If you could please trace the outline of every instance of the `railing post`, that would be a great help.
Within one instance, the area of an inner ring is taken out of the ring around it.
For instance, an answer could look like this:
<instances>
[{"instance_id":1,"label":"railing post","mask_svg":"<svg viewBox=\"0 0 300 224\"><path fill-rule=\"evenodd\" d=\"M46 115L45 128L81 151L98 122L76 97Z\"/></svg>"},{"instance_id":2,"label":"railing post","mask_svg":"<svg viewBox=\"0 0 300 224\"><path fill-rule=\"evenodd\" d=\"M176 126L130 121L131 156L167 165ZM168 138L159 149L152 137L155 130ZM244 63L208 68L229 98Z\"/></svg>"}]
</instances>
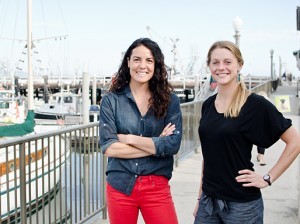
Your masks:
<instances>
[{"instance_id":1,"label":"railing post","mask_svg":"<svg viewBox=\"0 0 300 224\"><path fill-rule=\"evenodd\" d=\"M90 173L89 167L90 165L89 155L90 149L90 144L89 139L91 139L87 137L86 132L84 136L83 160L84 178L83 176L84 184L84 204L85 208L84 212L85 214L84 216L90 215L90 188L89 190L90 182L90 177L89 179Z\"/></svg>"},{"instance_id":2,"label":"railing post","mask_svg":"<svg viewBox=\"0 0 300 224\"><path fill-rule=\"evenodd\" d=\"M175 166L176 167L178 167L179 163L179 160L178 162L179 158L177 153L174 157L175 162L174 160Z\"/></svg>"},{"instance_id":3,"label":"railing post","mask_svg":"<svg viewBox=\"0 0 300 224\"><path fill-rule=\"evenodd\" d=\"M248 82L249 86L248 89L251 90L252 88L252 77L250 75L249 84Z\"/></svg>"},{"instance_id":4,"label":"railing post","mask_svg":"<svg viewBox=\"0 0 300 224\"><path fill-rule=\"evenodd\" d=\"M25 158L25 143L20 143L22 144L19 144L20 165L20 215L21 223L25 224L27 223L26 204L26 172L25 165L26 167Z\"/></svg>"},{"instance_id":5,"label":"railing post","mask_svg":"<svg viewBox=\"0 0 300 224\"><path fill-rule=\"evenodd\" d=\"M193 106L193 113L192 111L193 117L193 124L199 124L201 113L201 108L199 103L195 103ZM198 131L198 125L193 125L193 139L195 140L199 138ZM197 153L199 152L199 148L201 148L200 143L200 141L198 147L195 147L195 151L193 152Z\"/></svg>"},{"instance_id":6,"label":"railing post","mask_svg":"<svg viewBox=\"0 0 300 224\"><path fill-rule=\"evenodd\" d=\"M106 193L106 179L105 172L107 165L107 157L101 153L102 163L103 165L101 170L105 171L100 173L103 175L101 176L102 178L101 182L103 183L101 193L103 200L104 208L102 214L102 219L106 220L107 218L107 201L105 191Z\"/></svg>"}]
</instances>

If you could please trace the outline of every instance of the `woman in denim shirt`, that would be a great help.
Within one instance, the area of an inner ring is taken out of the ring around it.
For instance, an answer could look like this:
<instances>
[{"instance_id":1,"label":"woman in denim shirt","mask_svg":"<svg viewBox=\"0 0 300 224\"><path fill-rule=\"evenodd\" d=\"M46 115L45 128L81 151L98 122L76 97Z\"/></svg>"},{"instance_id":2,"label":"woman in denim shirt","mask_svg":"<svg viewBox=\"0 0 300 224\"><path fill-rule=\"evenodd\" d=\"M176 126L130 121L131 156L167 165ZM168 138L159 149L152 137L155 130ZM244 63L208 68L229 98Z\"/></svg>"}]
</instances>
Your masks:
<instances>
[{"instance_id":1,"label":"woman in denim shirt","mask_svg":"<svg viewBox=\"0 0 300 224\"><path fill-rule=\"evenodd\" d=\"M102 98L100 113L100 144L102 151L108 158L107 172L107 186L106 190L109 219L111 224L136 224L140 210L146 224L162 224L169 223L174 224L178 223L168 181L172 177L173 165L173 156L179 151L182 135L182 117L179 99L172 91L173 89L168 80L164 57L158 45L148 38L141 38L133 42L126 52L116 76L111 85L109 93Z\"/></svg>"}]
</instances>

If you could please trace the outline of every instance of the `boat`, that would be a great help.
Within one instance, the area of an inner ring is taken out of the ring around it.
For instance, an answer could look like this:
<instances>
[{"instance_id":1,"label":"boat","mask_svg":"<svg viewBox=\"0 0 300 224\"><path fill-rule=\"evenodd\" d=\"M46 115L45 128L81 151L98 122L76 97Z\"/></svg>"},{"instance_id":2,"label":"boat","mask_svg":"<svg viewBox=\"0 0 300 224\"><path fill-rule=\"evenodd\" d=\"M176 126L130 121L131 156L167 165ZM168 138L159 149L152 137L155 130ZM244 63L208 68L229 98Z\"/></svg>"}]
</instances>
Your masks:
<instances>
[{"instance_id":1,"label":"boat","mask_svg":"<svg viewBox=\"0 0 300 224\"><path fill-rule=\"evenodd\" d=\"M83 107L82 99L82 95L71 92L66 90L66 91L59 92L52 95L52 100L48 103L43 104L36 108L34 112L35 114L35 119L37 123L50 123L54 121L54 123L73 124L77 124L82 123ZM89 121L91 122L98 121L99 115L99 105L91 105L89 111Z\"/></svg>"},{"instance_id":2,"label":"boat","mask_svg":"<svg viewBox=\"0 0 300 224\"><path fill-rule=\"evenodd\" d=\"M56 164L64 164L69 156L69 151L66 151L69 147L65 145L65 141L57 138L59 137L52 137L37 141L30 141L25 144L25 164L26 196L26 202L27 206L36 209L36 205L41 203L44 194L54 194L55 187L59 184L60 178L60 167ZM20 154L21 146L17 147L12 146L8 147L0 147L0 174L1 196L1 222L4 223L8 220L16 220L15 214L18 214L20 210L21 200L18 196L20 193ZM41 133L41 127L35 126L34 115L34 111L28 111L27 116L24 122L19 124L9 124L0 126L0 142L7 140L14 139L21 136L27 136L34 135L37 133ZM44 180L49 180L45 187L41 188Z\"/></svg>"},{"instance_id":3,"label":"boat","mask_svg":"<svg viewBox=\"0 0 300 224\"><path fill-rule=\"evenodd\" d=\"M184 103L189 102L194 100L195 95L194 93L194 89L188 89L176 88L172 91L179 97L180 103Z\"/></svg>"},{"instance_id":4,"label":"boat","mask_svg":"<svg viewBox=\"0 0 300 224\"><path fill-rule=\"evenodd\" d=\"M28 210L36 211L42 202L43 195L54 195L56 187L60 182L60 168L57 164L64 164L69 156L68 146L69 142L64 140L65 136L56 137L56 136L25 143L25 167L26 193L28 196L26 202ZM1 88L0 91L0 143L21 137L25 137L52 130L57 129L57 125L53 126L36 125L34 118L34 110L28 110L26 113L26 118L24 118L25 110L25 102L23 98L15 96L14 91ZM17 219L19 215L21 202L20 196L20 151L21 145L18 146L0 147L0 185L1 189L0 194L0 223L9 223ZM49 180L44 189L38 186L43 186L44 180Z\"/></svg>"},{"instance_id":5,"label":"boat","mask_svg":"<svg viewBox=\"0 0 300 224\"><path fill-rule=\"evenodd\" d=\"M24 111L24 100L20 98L14 97L14 91L12 90L7 90L3 88L0 91L0 123L15 123L19 120L24 120L24 113L21 112Z\"/></svg>"},{"instance_id":6,"label":"boat","mask_svg":"<svg viewBox=\"0 0 300 224\"><path fill-rule=\"evenodd\" d=\"M38 210L40 206L40 203L44 203L45 197L51 193L55 194L56 187L60 182L62 166L58 164L65 164L70 154L69 150L68 141L64 140L67 136L55 136L24 143L23 145L19 145L3 147L4 144L0 144L0 185L1 189L0 194L0 210L1 218L0 223L9 223L14 220L15 224L19 222L21 204L26 203L27 211ZM27 0L27 7L28 12L27 41L28 73L28 90L27 105L20 110L21 105L19 99L13 95L13 91L6 91L2 89L0 103L1 107L0 142L6 142L29 136L35 135L42 132L57 129L57 125L53 126L46 126L36 125L34 118L34 100L32 63L31 14L32 0ZM26 202L20 200L22 194L20 190L21 180L25 180L26 188ZM20 165L25 161L25 169ZM21 116L19 115L25 113L23 121ZM24 176L20 176L22 167ZM21 160L23 154L26 159Z\"/></svg>"},{"instance_id":7,"label":"boat","mask_svg":"<svg viewBox=\"0 0 300 224\"><path fill-rule=\"evenodd\" d=\"M45 103L36 108L34 112L35 112L35 118L38 119L48 119L53 120L62 119L67 115L79 115L81 112L81 108L80 95L67 91L62 91L64 92L59 92L52 95L52 99L49 103Z\"/></svg>"}]
</instances>

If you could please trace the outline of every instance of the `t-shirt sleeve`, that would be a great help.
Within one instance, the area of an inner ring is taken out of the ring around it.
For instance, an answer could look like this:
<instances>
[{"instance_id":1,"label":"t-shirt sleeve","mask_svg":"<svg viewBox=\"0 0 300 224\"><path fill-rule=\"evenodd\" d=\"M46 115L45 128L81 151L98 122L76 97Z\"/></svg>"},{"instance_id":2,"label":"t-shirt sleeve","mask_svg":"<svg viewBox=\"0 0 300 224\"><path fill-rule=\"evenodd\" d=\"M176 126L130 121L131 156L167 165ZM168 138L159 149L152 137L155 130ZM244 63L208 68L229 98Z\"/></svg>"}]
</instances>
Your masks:
<instances>
[{"instance_id":1,"label":"t-shirt sleeve","mask_svg":"<svg viewBox=\"0 0 300 224\"><path fill-rule=\"evenodd\" d=\"M263 97L255 94L251 94L247 107L241 111L242 121L240 126L244 136L250 141L254 144L265 148L269 148L272 145L279 140L280 136L292 125L292 121L284 117L282 113L269 101Z\"/></svg>"}]
</instances>

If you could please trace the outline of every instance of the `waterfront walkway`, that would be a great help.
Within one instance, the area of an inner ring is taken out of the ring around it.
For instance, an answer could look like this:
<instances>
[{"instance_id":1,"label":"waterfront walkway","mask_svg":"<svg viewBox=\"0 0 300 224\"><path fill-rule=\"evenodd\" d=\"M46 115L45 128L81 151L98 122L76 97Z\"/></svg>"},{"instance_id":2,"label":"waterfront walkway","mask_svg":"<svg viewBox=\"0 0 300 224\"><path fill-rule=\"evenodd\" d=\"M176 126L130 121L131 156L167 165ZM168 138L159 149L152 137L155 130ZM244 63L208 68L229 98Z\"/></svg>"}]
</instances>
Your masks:
<instances>
[{"instance_id":1,"label":"waterfront walkway","mask_svg":"<svg viewBox=\"0 0 300 224\"><path fill-rule=\"evenodd\" d=\"M299 210L300 197L299 193L300 187L300 158L298 155L298 158L292 165L272 186L262 189L265 208L265 224L300 224L300 220L298 216ZM180 224L193 224L193 211L197 202L197 199L201 169L201 160L202 162L201 150L195 154L193 153L179 163L179 166L174 169L173 176L170 182L173 197ZM291 111L284 112L285 116L293 120L293 124L298 131L300 131L300 119L298 113L296 113L299 103L299 98L295 96L298 94L295 86L284 85L278 87L277 91L272 93L270 99L275 105L275 99L279 96L287 96L291 104ZM280 140L268 149L265 151L266 165L261 167L256 160L257 151L255 146L253 149L253 157L252 155L255 170L262 175L268 172L278 159L284 147L284 143ZM100 217L96 217L88 223L97 224L108 224L109 220L102 220ZM143 224L144 222L140 216L138 224Z\"/></svg>"}]
</instances>

